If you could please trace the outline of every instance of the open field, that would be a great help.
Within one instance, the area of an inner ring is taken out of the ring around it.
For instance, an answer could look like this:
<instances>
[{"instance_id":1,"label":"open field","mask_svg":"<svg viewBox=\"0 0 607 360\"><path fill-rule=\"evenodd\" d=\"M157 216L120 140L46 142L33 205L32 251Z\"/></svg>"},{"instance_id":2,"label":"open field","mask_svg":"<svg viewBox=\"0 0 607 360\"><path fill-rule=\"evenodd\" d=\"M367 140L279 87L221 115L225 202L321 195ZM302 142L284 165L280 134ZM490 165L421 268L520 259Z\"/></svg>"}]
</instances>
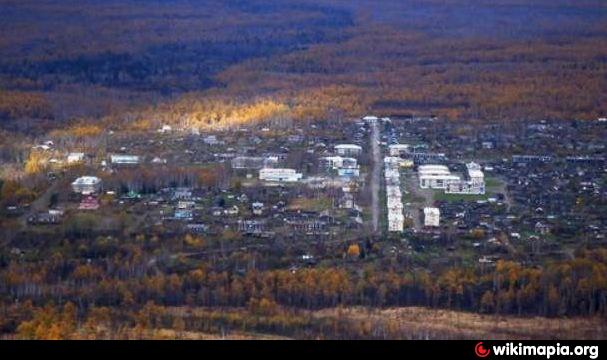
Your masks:
<instances>
[{"instance_id":1,"label":"open field","mask_svg":"<svg viewBox=\"0 0 607 360\"><path fill-rule=\"evenodd\" d=\"M336 309L328 309L314 312L313 316L321 318L341 317L356 321L371 323L380 323L386 328L397 329L406 337L412 339L548 339L604 339L607 335L607 326L602 318L577 318L555 319L536 317L525 317L490 315L478 314L446 310L439 310L417 307L405 307L401 308L375 309L354 308Z\"/></svg>"},{"instance_id":2,"label":"open field","mask_svg":"<svg viewBox=\"0 0 607 360\"><path fill-rule=\"evenodd\" d=\"M69 333L64 333L63 338L80 339L172 339L195 340L275 340L298 339L400 339L423 340L433 339L536 340L561 340L574 339L603 340L607 334L607 327L600 317L561 318L525 317L479 314L449 310L439 310L420 307L402 307L378 309L359 307L328 308L314 311L281 308L260 312L245 308L214 308L160 307L154 311L161 316L151 323L117 329L102 323L92 327L87 325L75 328ZM3 334L3 339L22 338L19 334ZM52 333L41 338L52 338Z\"/></svg>"}]
</instances>

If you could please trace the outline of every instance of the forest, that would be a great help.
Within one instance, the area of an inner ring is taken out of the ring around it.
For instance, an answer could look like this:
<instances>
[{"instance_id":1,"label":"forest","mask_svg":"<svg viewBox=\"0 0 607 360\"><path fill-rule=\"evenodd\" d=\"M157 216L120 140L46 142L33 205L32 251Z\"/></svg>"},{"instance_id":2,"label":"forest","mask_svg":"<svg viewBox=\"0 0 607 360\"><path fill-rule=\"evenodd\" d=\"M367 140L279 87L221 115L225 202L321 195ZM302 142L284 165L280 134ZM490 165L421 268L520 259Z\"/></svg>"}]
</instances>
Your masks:
<instances>
[{"instance_id":1,"label":"forest","mask_svg":"<svg viewBox=\"0 0 607 360\"><path fill-rule=\"evenodd\" d=\"M229 117L230 110L221 106L228 99L239 107L270 100L290 109L294 118L358 114L359 109L404 115L431 113L462 121L469 119L502 120L558 118L594 119L606 113L606 58L607 10L603 1L536 1L532 6L523 1L505 0L490 3L474 0L433 1L331 1L185 1L154 2L142 9L137 2L69 2L49 1L3 2L0 72L0 118L5 129L28 131L52 128L75 118L96 121L105 117L121 125L124 112L157 110L155 106L180 107L183 102L209 104L210 109L194 104L186 113L206 119L217 112L211 109L220 107L220 116ZM164 116L180 121L171 111Z\"/></svg>"}]
</instances>

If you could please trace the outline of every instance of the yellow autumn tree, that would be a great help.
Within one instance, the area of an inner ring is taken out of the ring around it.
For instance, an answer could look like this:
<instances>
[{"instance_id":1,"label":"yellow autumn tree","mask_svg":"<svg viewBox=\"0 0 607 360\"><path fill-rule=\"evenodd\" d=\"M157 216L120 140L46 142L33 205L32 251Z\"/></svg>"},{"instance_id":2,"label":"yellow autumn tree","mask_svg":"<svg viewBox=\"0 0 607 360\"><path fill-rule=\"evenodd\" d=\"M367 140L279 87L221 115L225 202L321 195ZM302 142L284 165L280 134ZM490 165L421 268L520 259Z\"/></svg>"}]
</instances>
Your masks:
<instances>
[{"instance_id":1,"label":"yellow autumn tree","mask_svg":"<svg viewBox=\"0 0 607 360\"><path fill-rule=\"evenodd\" d=\"M348 257L352 258L356 258L360 256L360 246L357 244L353 244L348 247L347 252Z\"/></svg>"},{"instance_id":2,"label":"yellow autumn tree","mask_svg":"<svg viewBox=\"0 0 607 360\"><path fill-rule=\"evenodd\" d=\"M24 169L27 174L35 174L39 173L43 171L47 168L48 160L48 155L40 151L34 150L30 152L27 160L26 160Z\"/></svg>"}]
</instances>

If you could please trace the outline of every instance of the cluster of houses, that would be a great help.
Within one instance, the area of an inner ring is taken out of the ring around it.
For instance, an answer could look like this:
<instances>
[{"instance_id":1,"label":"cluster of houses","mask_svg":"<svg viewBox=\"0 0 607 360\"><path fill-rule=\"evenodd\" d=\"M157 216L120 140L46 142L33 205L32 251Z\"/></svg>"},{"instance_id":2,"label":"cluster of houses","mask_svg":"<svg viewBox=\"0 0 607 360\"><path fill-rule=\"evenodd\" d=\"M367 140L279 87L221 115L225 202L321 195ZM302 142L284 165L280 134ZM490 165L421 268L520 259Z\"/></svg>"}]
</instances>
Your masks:
<instances>
[{"instance_id":1,"label":"cluster of houses","mask_svg":"<svg viewBox=\"0 0 607 360\"><path fill-rule=\"evenodd\" d=\"M39 212L35 214L28 216L27 221L29 224L36 225L55 225L61 223L64 213L64 211L60 209L50 209L45 212Z\"/></svg>"},{"instance_id":2,"label":"cluster of houses","mask_svg":"<svg viewBox=\"0 0 607 360\"><path fill-rule=\"evenodd\" d=\"M337 125L330 122L313 124L307 129L289 129L280 134L253 128L235 130L228 134L184 135L165 127L146 138L136 139L115 135L108 140L110 145L95 157L91 153L61 151L49 140L38 145L38 149L51 152L64 162L84 165L72 169L87 174L101 174L97 170L110 169L106 175L78 177L70 184L78 211L99 209L99 195L104 192L116 195L103 197L103 215L112 211L133 211L143 219L142 224L162 224L165 230L221 235L227 229L237 230L243 236L296 238L302 236L346 238L360 235L364 225L362 220L364 199L359 193L364 186L367 157L363 156L363 147L368 141L369 128L363 124L381 121L387 154L383 159L388 232L403 232L407 239L471 238L471 232L479 233L472 245L478 252L506 251L502 238L507 237L511 246L537 251L557 253L561 239L606 245L605 184L605 124L580 122L550 122L507 127L493 124L467 130L465 125L426 119L382 119L367 116L362 123L352 122ZM223 171L215 185L200 187L194 184L163 184L165 191L120 188L114 179L122 171L132 175L132 165L164 164L168 169L213 164ZM65 206L67 215L54 211L33 213L27 219L30 224L54 224L69 216L69 206ZM403 202L404 187L411 179L415 193ZM404 210L419 203L418 217ZM405 230L404 225L410 217L416 226ZM443 196L442 192L452 194L488 196ZM93 168L103 160L101 169ZM402 172L403 167L416 170ZM430 196L420 201L421 194Z\"/></svg>"},{"instance_id":3,"label":"cluster of houses","mask_svg":"<svg viewBox=\"0 0 607 360\"><path fill-rule=\"evenodd\" d=\"M294 169L277 167L279 159L274 156L261 157L263 156L236 156L231 161L231 165L233 169L259 170L259 180L271 183L290 183L297 182L303 179L303 174ZM325 172L335 171L340 178L345 179L355 178L360 176L360 169L357 160L354 156L358 156L362 151L362 147L354 144L341 144L335 146L336 155L321 157L319 160L320 166Z\"/></svg>"},{"instance_id":4,"label":"cluster of houses","mask_svg":"<svg viewBox=\"0 0 607 360\"><path fill-rule=\"evenodd\" d=\"M144 138L135 138L117 132L108 138L105 149L78 171L93 173L105 172L103 176L83 176L73 179L69 199L77 205L66 204L66 208L77 210L96 210L104 203L104 214L122 210L139 217L144 228L160 226L171 231L201 232L218 234L229 228L247 235L267 237L278 232L291 236L345 233L363 226L363 209L357 205L361 178L360 157L366 130L355 123L347 123L349 136L343 137L343 126L328 124L331 129L317 129L314 136L296 129L286 136L252 128L233 131L233 135L220 139L218 135L183 134L166 125ZM214 163L222 170L215 185L199 187L189 180L184 183L177 175L178 183L167 181L150 182L151 178L146 178L144 184L136 178L135 166L146 166L145 171L153 171L147 164L168 164L167 169ZM96 156L83 153L72 153L69 161L80 162ZM42 224L56 222L55 217L39 215L30 222ZM319 205L306 206L307 199L302 201L303 207L297 208L298 198L316 197Z\"/></svg>"},{"instance_id":5,"label":"cluster of houses","mask_svg":"<svg viewBox=\"0 0 607 360\"><path fill-rule=\"evenodd\" d=\"M470 236L471 231L484 234L474 245L480 251L508 251L508 245L534 252L535 256L566 256L561 244L577 244L581 241L594 244L606 244L604 232L607 226L604 203L605 189L603 180L607 172L605 151L607 147L603 139L607 129L603 123L588 121L541 121L536 123L488 124L468 127L441 121L399 119L393 122L395 139L413 144L425 144L425 150L420 145L417 151L435 154L447 153L450 158L430 163L415 162L419 170L424 165L443 165L427 169L445 176L444 180L451 180L449 169L462 169L460 180L440 184L446 193L467 194L487 194L482 197L436 197L424 206L435 208L439 211L425 210L422 225L429 226L433 218L439 217L440 230L429 231L425 236L445 238L443 230L448 229L453 238ZM482 165L468 163L473 158ZM426 186L434 185L427 176ZM490 184L486 178L489 173L492 179Z\"/></svg>"}]
</instances>

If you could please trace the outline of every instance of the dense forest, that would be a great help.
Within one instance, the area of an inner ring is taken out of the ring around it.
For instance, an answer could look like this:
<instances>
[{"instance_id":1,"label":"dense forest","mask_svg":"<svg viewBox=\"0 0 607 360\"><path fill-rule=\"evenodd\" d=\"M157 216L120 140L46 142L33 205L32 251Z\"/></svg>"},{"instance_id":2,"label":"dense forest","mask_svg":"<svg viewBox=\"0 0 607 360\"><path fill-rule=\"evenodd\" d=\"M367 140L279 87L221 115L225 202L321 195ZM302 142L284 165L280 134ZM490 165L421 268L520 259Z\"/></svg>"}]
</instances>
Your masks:
<instances>
[{"instance_id":1,"label":"dense forest","mask_svg":"<svg viewBox=\"0 0 607 360\"><path fill-rule=\"evenodd\" d=\"M236 106L256 106L256 102L274 101L289 109L293 118L359 114L361 109L389 114L436 114L455 119L595 118L606 114L607 7L602 1L535 1L532 6L523 1L504 0L490 3L473 0L433 1L281 1L183 1L151 2L144 9L135 2L70 2L48 1L5 2L1 5L0 114L4 128L22 131L55 126L73 118L125 120L121 113L138 107L142 111L159 104L172 108L187 100L191 105L186 114L206 120L214 116L229 118L230 109L221 107L228 99ZM169 112L165 115L178 122L180 118ZM277 114L262 113L261 118Z\"/></svg>"},{"instance_id":2,"label":"dense forest","mask_svg":"<svg viewBox=\"0 0 607 360\"><path fill-rule=\"evenodd\" d=\"M580 316L605 316L607 311L607 254L604 250L582 251L572 260L551 263L542 268L526 267L514 262L501 261L492 269L456 267L433 271L422 269L401 271L391 263L352 270L358 266L351 249L344 249L344 263L342 267L290 270L262 269L273 264L260 261L262 254L254 253L244 256L211 255L204 266L185 257L176 257L168 254L205 249L205 239L189 236L162 240L141 235L128 242L109 237L86 240L85 232L77 230L91 226L83 216L68 228L65 240L59 241L47 239L39 250L28 255L29 259L12 260L5 255L1 260L0 291L4 297L18 298L19 302L12 304L3 303L0 313L4 314L0 326L1 331L25 338L67 338L81 336L95 336L95 327L105 323L106 336L132 336L121 332L147 329L164 328L198 331L215 329L222 324L230 329L245 329L300 336L306 331L319 332L318 323L306 311L317 309L360 305L376 308L403 306L419 306L505 315ZM185 323L166 312L179 307L206 309L204 323ZM345 331L345 324L317 336L365 337L364 329ZM237 241L235 234L225 234L222 241L227 243ZM237 269L251 266L257 260L259 264L245 273ZM230 309L245 309L231 316ZM368 256L373 256L373 249L367 249ZM272 254L265 254L263 258L272 259ZM277 255L281 250L277 248L272 250ZM64 304L57 310L56 303Z\"/></svg>"}]
</instances>

